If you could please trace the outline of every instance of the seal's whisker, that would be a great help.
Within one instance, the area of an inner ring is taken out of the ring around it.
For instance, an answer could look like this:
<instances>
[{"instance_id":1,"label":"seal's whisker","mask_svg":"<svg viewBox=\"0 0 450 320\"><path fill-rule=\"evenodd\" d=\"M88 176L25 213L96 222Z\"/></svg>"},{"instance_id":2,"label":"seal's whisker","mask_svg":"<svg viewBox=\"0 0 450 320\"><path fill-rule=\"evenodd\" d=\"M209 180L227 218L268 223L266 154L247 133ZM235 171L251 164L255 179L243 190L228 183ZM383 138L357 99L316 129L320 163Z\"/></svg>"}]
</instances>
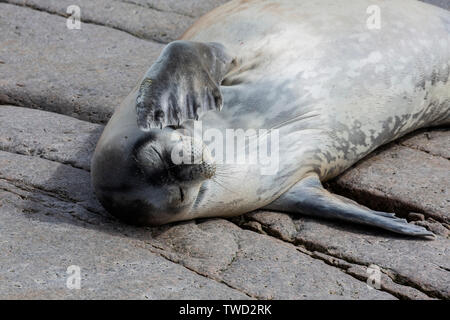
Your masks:
<instances>
[{"instance_id":1,"label":"seal's whisker","mask_svg":"<svg viewBox=\"0 0 450 320\"><path fill-rule=\"evenodd\" d=\"M240 172L237 170L233 171L229 166L217 166L216 169L215 176L231 179L238 179L240 178L239 175L234 174Z\"/></svg>"},{"instance_id":2,"label":"seal's whisker","mask_svg":"<svg viewBox=\"0 0 450 320\"><path fill-rule=\"evenodd\" d=\"M319 114L306 115L309 113L307 112L308 113L301 114L293 118L286 121L280 123L268 129L267 134L273 130L300 120L310 119L311 118L319 116Z\"/></svg>"},{"instance_id":3,"label":"seal's whisker","mask_svg":"<svg viewBox=\"0 0 450 320\"><path fill-rule=\"evenodd\" d=\"M232 190L231 190L223 185L219 182L218 181L217 179L211 178L211 180L221 187L228 191L232 193L237 194L237 192L236 192Z\"/></svg>"}]
</instances>

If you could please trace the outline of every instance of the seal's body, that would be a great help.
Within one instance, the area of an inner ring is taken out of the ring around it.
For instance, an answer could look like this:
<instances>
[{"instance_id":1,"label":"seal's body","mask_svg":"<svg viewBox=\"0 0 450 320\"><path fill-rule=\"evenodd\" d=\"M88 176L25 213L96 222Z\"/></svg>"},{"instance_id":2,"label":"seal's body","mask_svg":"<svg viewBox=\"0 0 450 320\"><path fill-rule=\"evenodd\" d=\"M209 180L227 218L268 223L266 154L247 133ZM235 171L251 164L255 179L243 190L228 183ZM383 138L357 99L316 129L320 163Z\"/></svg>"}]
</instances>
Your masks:
<instances>
[{"instance_id":1,"label":"seal's body","mask_svg":"<svg viewBox=\"0 0 450 320\"><path fill-rule=\"evenodd\" d=\"M93 161L93 183L100 200L112 212L131 222L157 224L200 217L237 215L259 208L265 208L348 220L377 226L397 232L412 235L431 235L425 229L408 224L388 213L374 211L328 193L319 183L334 177L378 147L418 128L450 124L450 12L413 0L382 1L284 0L275 1L251 0L230 2L200 18L183 36L181 40L168 46L137 87L117 110L105 130L96 150ZM208 175L204 165L185 167L191 178L186 180L170 173L174 165L165 166L170 143L168 135L174 127L192 128L192 120L201 120L203 129L266 129L279 131L279 155L278 171L271 175L262 175L258 164L234 165L218 165ZM167 189L169 185L180 189L181 196L175 197L175 191ZM119 174L111 178L111 170L116 170ZM157 173L152 169L165 167Z\"/></svg>"}]
</instances>

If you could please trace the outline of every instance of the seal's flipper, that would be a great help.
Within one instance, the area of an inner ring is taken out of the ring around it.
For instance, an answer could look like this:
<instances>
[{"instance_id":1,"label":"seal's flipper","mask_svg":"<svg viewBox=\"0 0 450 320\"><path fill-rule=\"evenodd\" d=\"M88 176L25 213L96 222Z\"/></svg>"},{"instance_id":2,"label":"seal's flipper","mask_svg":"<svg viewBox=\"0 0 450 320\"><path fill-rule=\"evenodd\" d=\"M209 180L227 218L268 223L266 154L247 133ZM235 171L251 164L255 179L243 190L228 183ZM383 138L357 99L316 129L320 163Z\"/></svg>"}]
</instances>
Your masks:
<instances>
[{"instance_id":1,"label":"seal's flipper","mask_svg":"<svg viewBox=\"0 0 450 320\"><path fill-rule=\"evenodd\" d=\"M204 112L208 110L220 110L223 104L220 89L220 85L224 77L233 64L233 59L226 51L225 47L218 43L205 43L189 41L174 41L167 45L157 60L147 72L140 85L136 101L137 122L141 129L160 128L170 125L178 125L183 121L189 119L197 119Z\"/></svg>"},{"instance_id":2,"label":"seal's flipper","mask_svg":"<svg viewBox=\"0 0 450 320\"><path fill-rule=\"evenodd\" d=\"M362 224L374 226L402 234L414 236L434 236L434 234L422 227L410 224L404 219L397 218L393 213L388 213L371 210L358 204L352 200L339 196L333 194L324 189L317 175L310 175L297 183L289 190L269 205L263 209L282 211L290 213L299 213L312 216L316 216L349 221Z\"/></svg>"}]
</instances>

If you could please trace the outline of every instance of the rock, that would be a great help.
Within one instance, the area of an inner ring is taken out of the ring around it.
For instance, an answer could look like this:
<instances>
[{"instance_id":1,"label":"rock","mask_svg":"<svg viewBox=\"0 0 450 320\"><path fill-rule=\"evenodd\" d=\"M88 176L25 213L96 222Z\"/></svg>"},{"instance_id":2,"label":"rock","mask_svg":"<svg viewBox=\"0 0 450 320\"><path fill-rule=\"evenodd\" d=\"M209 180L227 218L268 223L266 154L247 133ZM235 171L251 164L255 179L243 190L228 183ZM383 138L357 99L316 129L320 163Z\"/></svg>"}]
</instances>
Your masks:
<instances>
[{"instance_id":1,"label":"rock","mask_svg":"<svg viewBox=\"0 0 450 320\"><path fill-rule=\"evenodd\" d=\"M411 239L380 231L376 229L337 222L314 220L306 218L299 218L295 222L299 231L295 240L310 250L316 250L335 257L351 262L368 266L374 264L387 271L395 282L415 288L432 297L449 299L450 295L450 283L443 280L448 278L450 255L449 239L438 236L436 240L432 241Z\"/></svg>"},{"instance_id":2,"label":"rock","mask_svg":"<svg viewBox=\"0 0 450 320\"><path fill-rule=\"evenodd\" d=\"M152 252L149 248L141 246L138 240L125 236L119 232L101 231L94 227L86 228L62 217L56 216L42 220L36 216L46 217L43 212L22 212L22 207L26 201L18 195L4 190L2 185L0 192L0 249L2 253L2 265L0 269L0 299L215 299L248 299L248 296L223 284L199 275ZM81 289L69 289L66 284L69 280L68 267L74 265L80 267Z\"/></svg>"},{"instance_id":3,"label":"rock","mask_svg":"<svg viewBox=\"0 0 450 320\"><path fill-rule=\"evenodd\" d=\"M351 263L341 259L316 251L310 253L312 256L320 259L331 265L333 265L345 270L345 272L361 280L366 282L369 287L373 289L381 289L390 293L401 299L423 299L428 300L432 299L425 294L418 290L408 286L404 286L396 283L381 269L377 268L379 271L379 278L376 277L370 278L370 277L375 275L374 272L376 267L370 265L369 267ZM374 282L378 280L379 279L379 282Z\"/></svg>"},{"instance_id":4,"label":"rock","mask_svg":"<svg viewBox=\"0 0 450 320\"><path fill-rule=\"evenodd\" d=\"M65 18L24 7L0 3L0 60L4 62L0 67L0 104L9 104L50 111L94 122L106 122L114 110L121 102L157 57L164 45L140 39L115 29L86 23L81 30L67 30ZM16 86L21 83L22 87Z\"/></svg>"},{"instance_id":5,"label":"rock","mask_svg":"<svg viewBox=\"0 0 450 320\"><path fill-rule=\"evenodd\" d=\"M448 277L450 250L448 234L444 237L438 236L437 240L429 241L405 237L382 231L378 229L337 221L331 221L302 217L295 217L291 222L286 222L289 216L285 214L285 219L280 219L281 223L285 223L287 228L294 224L297 231L291 242L301 248L302 252L309 252L311 256L322 260L331 265L335 265L361 280L362 278L347 270L352 267L360 265L367 266L374 264L383 269L390 277L392 284L384 283L386 291L391 293L400 298L416 298L420 299L425 296L433 298L448 298L450 294L450 282L442 281ZM271 230L271 225L262 223L261 229L270 234L277 234ZM280 215L281 213L258 211L259 215ZM275 225L275 229L284 229L279 225ZM439 227L444 228L441 224L436 223ZM422 225L422 220L416 223Z\"/></svg>"},{"instance_id":6,"label":"rock","mask_svg":"<svg viewBox=\"0 0 450 320\"><path fill-rule=\"evenodd\" d=\"M198 17L227 2L231 0L228 0L185 0L181 1L177 0L133 0L134 3L164 11L174 12L188 16L194 17Z\"/></svg>"},{"instance_id":7,"label":"rock","mask_svg":"<svg viewBox=\"0 0 450 320\"><path fill-rule=\"evenodd\" d=\"M441 129L427 129L412 133L404 137L399 140L399 144L415 149L426 152L432 155L439 156L450 160L450 130L443 128Z\"/></svg>"},{"instance_id":8,"label":"rock","mask_svg":"<svg viewBox=\"0 0 450 320\"><path fill-rule=\"evenodd\" d=\"M416 224L425 227L429 230L433 232L434 234L439 235L443 237L449 237L450 233L448 226L446 227L442 224L437 222L432 219L428 219L427 221L419 221L414 223Z\"/></svg>"},{"instance_id":9,"label":"rock","mask_svg":"<svg viewBox=\"0 0 450 320\"><path fill-rule=\"evenodd\" d=\"M266 232L262 229L262 225L259 223L255 221L248 221L238 225L244 229L246 229L262 234L266 234Z\"/></svg>"},{"instance_id":10,"label":"rock","mask_svg":"<svg viewBox=\"0 0 450 320\"><path fill-rule=\"evenodd\" d=\"M258 210L258 211L247 214L245 217L259 223L269 234L288 242L292 242L297 232L295 225L290 217L284 213L270 212Z\"/></svg>"},{"instance_id":11,"label":"rock","mask_svg":"<svg viewBox=\"0 0 450 320\"><path fill-rule=\"evenodd\" d=\"M168 258L209 277L216 279L259 299L361 299L365 297L371 299L392 299L393 297L381 291L368 290L364 283L358 281L342 272L338 268L333 268L297 250L294 246L265 235L261 235L251 231L244 230L223 219L209 219L196 224L191 222L166 229L154 237L164 244L157 245L165 249L159 252Z\"/></svg>"},{"instance_id":12,"label":"rock","mask_svg":"<svg viewBox=\"0 0 450 320\"><path fill-rule=\"evenodd\" d=\"M408 219L413 221L423 221L425 220L425 216L424 215L419 213L414 213L412 212L408 214Z\"/></svg>"},{"instance_id":13,"label":"rock","mask_svg":"<svg viewBox=\"0 0 450 320\"><path fill-rule=\"evenodd\" d=\"M90 158L103 129L102 125L95 124L78 120L74 118L54 113L11 106L0 106L0 149L6 151L27 155L31 155L66 164L89 171L90 169Z\"/></svg>"},{"instance_id":14,"label":"rock","mask_svg":"<svg viewBox=\"0 0 450 320\"><path fill-rule=\"evenodd\" d=\"M381 271L380 276L380 289L384 290L402 299L419 300L434 300L416 289L396 283L387 275ZM368 277L367 267L357 265L353 266L346 270L348 274L350 274L360 279L367 281ZM370 284L370 278L369 281Z\"/></svg>"},{"instance_id":15,"label":"rock","mask_svg":"<svg viewBox=\"0 0 450 320\"><path fill-rule=\"evenodd\" d=\"M179 14L169 10L163 11L150 5L139 4L139 2L102 0L91 1L87 0L8 0L4 2L28 7L58 15L67 17L72 14L67 12L67 8L72 5L77 5L80 9L80 16L82 24L82 30L89 23L106 26L127 32L137 37L167 43L180 37L189 26L194 22L193 18L184 14ZM189 8L194 13L198 12Z\"/></svg>"}]
</instances>

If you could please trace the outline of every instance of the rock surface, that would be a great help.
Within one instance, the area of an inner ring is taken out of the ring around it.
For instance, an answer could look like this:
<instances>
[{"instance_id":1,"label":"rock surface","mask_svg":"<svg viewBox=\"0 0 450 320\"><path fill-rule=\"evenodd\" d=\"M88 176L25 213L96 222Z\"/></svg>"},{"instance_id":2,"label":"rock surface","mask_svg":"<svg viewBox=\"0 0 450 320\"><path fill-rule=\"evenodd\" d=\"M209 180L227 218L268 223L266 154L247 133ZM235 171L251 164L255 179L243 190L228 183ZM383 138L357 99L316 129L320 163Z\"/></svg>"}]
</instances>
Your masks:
<instances>
[{"instance_id":1,"label":"rock surface","mask_svg":"<svg viewBox=\"0 0 450 320\"><path fill-rule=\"evenodd\" d=\"M40 10L65 17L71 16L73 11L68 10L69 6L78 6L80 9L80 19L83 24L81 30L83 30L86 22L106 26L127 32L137 37L165 43L175 40L195 21L192 17L176 13L170 10L162 11L158 9L150 4L146 5L144 0L140 2L99 0L94 1L86 0L8 0L5 2Z\"/></svg>"},{"instance_id":2,"label":"rock surface","mask_svg":"<svg viewBox=\"0 0 450 320\"><path fill-rule=\"evenodd\" d=\"M90 169L90 157L94 150L103 129L102 125L81 121L74 118L54 113L39 111L41 110L25 109L12 106L1 106L0 111L0 149L14 153L39 157L66 164L89 171Z\"/></svg>"},{"instance_id":3,"label":"rock surface","mask_svg":"<svg viewBox=\"0 0 450 320\"><path fill-rule=\"evenodd\" d=\"M7 0L16 5L0 3L0 163L0 298L47 299L127 298L140 299L450 299L449 191L450 179L450 132L446 129L425 130L408 136L375 152L329 184L329 188L374 208L394 211L438 233L435 241L415 240L360 226L262 211L253 212L233 219L207 219L169 225L158 228L137 228L124 225L105 212L93 195L89 177L90 158L103 127L112 112L158 55L164 43L174 38L198 16L225 1L221 0L198 1L134 0L112 1L69 1L81 7L83 21L81 30L67 30L65 14L68 1L35 1ZM72 265L81 267L81 290L67 289L67 268ZM382 271L379 291L366 285L373 264Z\"/></svg>"},{"instance_id":4,"label":"rock surface","mask_svg":"<svg viewBox=\"0 0 450 320\"><path fill-rule=\"evenodd\" d=\"M145 41L118 30L92 24L84 23L81 30L67 30L65 18L24 7L0 3L0 81L0 103L10 104L51 111L95 122L105 122L120 102L130 91L151 64L158 56L164 45L151 41Z\"/></svg>"},{"instance_id":5,"label":"rock surface","mask_svg":"<svg viewBox=\"0 0 450 320\"><path fill-rule=\"evenodd\" d=\"M66 210L63 204L55 199L50 200L56 216L45 210L33 212L24 210L33 201L24 190L9 192L3 190L14 188L4 184L4 180L0 180L1 217L0 232L0 245L2 253L0 272L0 299L165 299L249 299L247 295L226 285L197 274L154 253L151 249L141 245L139 241L118 232L102 232L95 228L82 226L75 218L69 219L58 215L57 210ZM68 289L66 284L69 279L67 268L72 265L79 266L81 273L81 289ZM38 199L36 203L45 203Z\"/></svg>"}]
</instances>

